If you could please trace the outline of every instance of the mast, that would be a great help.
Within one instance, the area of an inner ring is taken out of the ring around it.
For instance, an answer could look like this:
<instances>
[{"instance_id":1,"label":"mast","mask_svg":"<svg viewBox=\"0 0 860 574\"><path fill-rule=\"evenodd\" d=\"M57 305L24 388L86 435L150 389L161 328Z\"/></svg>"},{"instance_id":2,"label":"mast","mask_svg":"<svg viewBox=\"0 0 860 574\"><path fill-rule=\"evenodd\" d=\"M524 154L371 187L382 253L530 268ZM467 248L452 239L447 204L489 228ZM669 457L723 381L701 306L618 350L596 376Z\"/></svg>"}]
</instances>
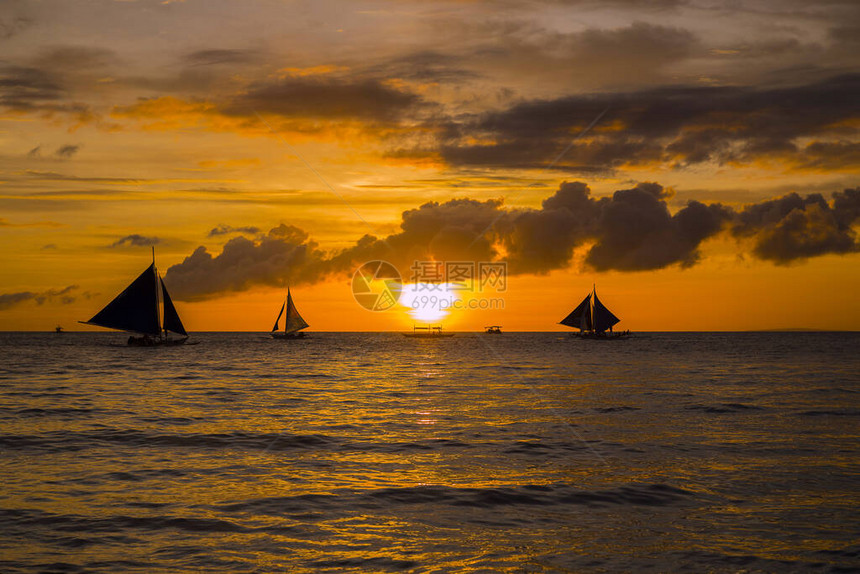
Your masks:
<instances>
[{"instance_id":1,"label":"mast","mask_svg":"<svg viewBox=\"0 0 860 574\"><path fill-rule=\"evenodd\" d=\"M590 305L591 320L591 324L592 332L596 330L594 311L594 302L596 299L596 285L597 284L593 283L593 290Z\"/></svg>"},{"instance_id":2,"label":"mast","mask_svg":"<svg viewBox=\"0 0 860 574\"><path fill-rule=\"evenodd\" d=\"M155 263L155 254L154 245L151 246L152 252L152 269L154 274L155 304L156 322L158 326L160 336L164 336L164 328L162 318L163 315L161 301L161 279L158 273Z\"/></svg>"}]
</instances>

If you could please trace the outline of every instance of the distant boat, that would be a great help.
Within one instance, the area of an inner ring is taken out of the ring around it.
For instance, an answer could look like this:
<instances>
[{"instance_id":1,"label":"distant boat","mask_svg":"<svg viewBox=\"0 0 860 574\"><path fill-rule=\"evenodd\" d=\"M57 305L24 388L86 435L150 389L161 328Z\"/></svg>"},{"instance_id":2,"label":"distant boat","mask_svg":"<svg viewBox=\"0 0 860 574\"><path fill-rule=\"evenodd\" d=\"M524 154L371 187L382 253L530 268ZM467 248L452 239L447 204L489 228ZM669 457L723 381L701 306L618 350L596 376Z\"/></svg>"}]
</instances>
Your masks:
<instances>
[{"instance_id":1,"label":"distant boat","mask_svg":"<svg viewBox=\"0 0 860 574\"><path fill-rule=\"evenodd\" d=\"M301 330L310 326L300 315L293 302L289 288L287 296L277 317L273 328L272 329L271 336L276 339L293 339L304 338L305 334ZM285 315L284 330L279 332L279 322L282 315Z\"/></svg>"},{"instance_id":2,"label":"distant boat","mask_svg":"<svg viewBox=\"0 0 860 574\"><path fill-rule=\"evenodd\" d=\"M577 335L583 338L598 339L619 339L629 337L629 331L619 332L613 332L613 328L620 320L600 302L596 294L596 286L592 292L568 315L559 323L580 330Z\"/></svg>"},{"instance_id":3,"label":"distant boat","mask_svg":"<svg viewBox=\"0 0 860 574\"><path fill-rule=\"evenodd\" d=\"M58 326L55 327L55 332L56 334L60 334L64 332L63 327L58 325Z\"/></svg>"},{"instance_id":4,"label":"distant boat","mask_svg":"<svg viewBox=\"0 0 860 574\"><path fill-rule=\"evenodd\" d=\"M181 345L187 340L188 336L165 286L155 266L155 255L153 250L153 263L123 291L98 313L88 321L82 323L126 331L133 334L128 338L128 345L139 346ZM174 339L171 334L181 335L180 339Z\"/></svg>"},{"instance_id":5,"label":"distant boat","mask_svg":"<svg viewBox=\"0 0 860 574\"><path fill-rule=\"evenodd\" d=\"M489 326L485 327L485 333L488 334L502 334L501 327L502 326L495 325L493 326Z\"/></svg>"},{"instance_id":6,"label":"distant boat","mask_svg":"<svg viewBox=\"0 0 860 574\"><path fill-rule=\"evenodd\" d=\"M413 332L409 333L402 333L405 337L422 338L431 338L450 337L454 336L454 333L444 333L441 326L429 327L431 326L413 326Z\"/></svg>"}]
</instances>

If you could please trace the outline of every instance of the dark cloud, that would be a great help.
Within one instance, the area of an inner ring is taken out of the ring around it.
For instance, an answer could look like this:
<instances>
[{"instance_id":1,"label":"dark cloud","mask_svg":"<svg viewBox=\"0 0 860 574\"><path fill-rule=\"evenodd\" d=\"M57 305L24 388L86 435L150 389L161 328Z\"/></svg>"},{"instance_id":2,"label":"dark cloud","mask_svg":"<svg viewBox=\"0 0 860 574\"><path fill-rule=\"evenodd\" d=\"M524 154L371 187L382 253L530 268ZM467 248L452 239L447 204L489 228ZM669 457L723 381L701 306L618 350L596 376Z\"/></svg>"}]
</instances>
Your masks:
<instances>
[{"instance_id":1,"label":"dark cloud","mask_svg":"<svg viewBox=\"0 0 860 574\"><path fill-rule=\"evenodd\" d=\"M388 260L402 270L408 269L415 260L461 260L488 261L495 258L496 252L492 246L492 238L484 236L498 218L505 214L500 200L481 201L470 199L455 199L443 203L433 202L426 203L417 208L403 212L400 225L401 231L382 239L366 236L354 246L341 252L331 259L332 271L351 268L355 262L378 258Z\"/></svg>"},{"instance_id":2,"label":"dark cloud","mask_svg":"<svg viewBox=\"0 0 860 574\"><path fill-rule=\"evenodd\" d=\"M77 285L71 285L61 289L51 289L41 292L32 292L28 291L22 292L0 294L0 310L4 310L30 301L34 301L39 305L49 302L57 302L60 304L68 304L72 303L77 299L71 293L80 287ZM90 294L86 293L83 295L87 296Z\"/></svg>"},{"instance_id":3,"label":"dark cloud","mask_svg":"<svg viewBox=\"0 0 860 574\"><path fill-rule=\"evenodd\" d=\"M36 67L66 74L76 71L90 71L109 66L118 62L115 55L112 51L102 47L71 45L55 45L42 50L33 62Z\"/></svg>"},{"instance_id":4,"label":"dark cloud","mask_svg":"<svg viewBox=\"0 0 860 574\"><path fill-rule=\"evenodd\" d=\"M562 184L556 194L544 201L540 210L522 210L502 219L495 228L504 245L510 269L515 273L545 273L568 265L576 248L591 243L585 262L598 271L612 270L631 271L657 269L676 264L687 268L699 260L698 248L702 241L717 234L731 217L731 210L718 204L708 206L693 200L672 216L666 202L672 195L659 184L642 183L631 189L617 191L609 198L592 199L588 185L576 182Z\"/></svg>"},{"instance_id":5,"label":"dark cloud","mask_svg":"<svg viewBox=\"0 0 860 574\"><path fill-rule=\"evenodd\" d=\"M851 227L860 217L860 187L834 194L832 207L819 193L804 197L794 194L748 206L738 213L732 231L735 236L752 238L754 256L783 265L826 254L844 254L858 251L857 234Z\"/></svg>"},{"instance_id":6,"label":"dark cloud","mask_svg":"<svg viewBox=\"0 0 860 574\"><path fill-rule=\"evenodd\" d=\"M394 88L372 79L344 79L326 76L322 77L310 76L287 78L277 81L252 85L250 89L222 109L228 115L252 116L256 113L269 113L289 117L328 119L354 118L369 121L397 121L408 111L413 111L422 106L422 98L410 92Z\"/></svg>"},{"instance_id":7,"label":"dark cloud","mask_svg":"<svg viewBox=\"0 0 860 574\"><path fill-rule=\"evenodd\" d=\"M465 67L465 63L462 57L431 50L424 50L387 60L382 64L367 67L363 72L371 77L380 78L397 78L425 82L440 82L456 84L472 79L480 78L481 74Z\"/></svg>"},{"instance_id":8,"label":"dark cloud","mask_svg":"<svg viewBox=\"0 0 860 574\"><path fill-rule=\"evenodd\" d=\"M699 43L695 35L685 29L639 22L635 22L629 26L613 29L590 29L569 36L569 52L582 62L595 66L610 62L614 65L607 73L617 74L622 73L639 75L643 66L648 73L653 73L654 69L690 56Z\"/></svg>"},{"instance_id":9,"label":"dark cloud","mask_svg":"<svg viewBox=\"0 0 860 574\"><path fill-rule=\"evenodd\" d=\"M157 237L149 237L136 234L131 234L120 239L111 244L109 247L113 248L125 246L126 245L138 247L149 246L153 246L160 243L160 239Z\"/></svg>"},{"instance_id":10,"label":"dark cloud","mask_svg":"<svg viewBox=\"0 0 860 574\"><path fill-rule=\"evenodd\" d=\"M522 102L504 110L463 117L447 123L440 133L437 148L424 151L439 155L451 165L490 167L548 167L560 151L573 143L556 168L578 172L606 171L626 165L642 165L657 162L673 165L685 165L711 161L719 163L750 163L760 159L779 159L807 169L856 166L860 113L860 75L846 75L809 85L773 88L679 86L613 94L606 93ZM574 136L607 109L607 113L587 136L577 141ZM814 141L801 147L799 140Z\"/></svg>"},{"instance_id":11,"label":"dark cloud","mask_svg":"<svg viewBox=\"0 0 860 574\"><path fill-rule=\"evenodd\" d=\"M81 146L79 145L74 145L68 144L62 146L56 150L55 155L61 158L68 159L75 155L79 150Z\"/></svg>"},{"instance_id":12,"label":"dark cloud","mask_svg":"<svg viewBox=\"0 0 860 574\"><path fill-rule=\"evenodd\" d=\"M282 225L273 229L257 242L240 236L230 239L224 246L221 253L213 257L204 246L199 247L181 263L170 267L165 275L165 279L174 297L180 300L199 300L225 293L246 290L256 285L280 286L312 281L322 278L325 271L321 266L325 256L301 229L290 226Z\"/></svg>"},{"instance_id":13,"label":"dark cloud","mask_svg":"<svg viewBox=\"0 0 860 574\"><path fill-rule=\"evenodd\" d=\"M852 227L860 218L860 188L835 193L830 203L817 193L803 197L795 194L750 205L738 210L719 203L706 204L692 200L672 214L668 206L673 192L655 183L641 183L607 197L595 198L584 182L565 183L537 209L507 209L500 200L456 199L441 203L433 201L403 212L399 231L384 238L365 235L352 246L337 252L325 253L301 229L283 225L256 239L235 236L227 242L220 254L214 256L201 246L180 264L169 267L166 277L177 299L196 300L248 289L256 285L282 286L286 284L313 283L331 275L349 273L365 261L382 259L393 263L407 279L415 261L506 261L511 274L542 274L569 266L578 247L584 250L584 264L597 271L640 271L661 269L672 265L689 268L701 260L701 243L724 232L751 246L754 257L781 265L824 254L844 254L858 251L857 237Z\"/></svg>"},{"instance_id":14,"label":"dark cloud","mask_svg":"<svg viewBox=\"0 0 860 574\"><path fill-rule=\"evenodd\" d=\"M74 156L80 149L81 145L65 144L56 149L53 155L58 158L64 159L68 159ZM27 157L33 159L42 158L42 146L41 144L31 149L27 154Z\"/></svg>"},{"instance_id":15,"label":"dark cloud","mask_svg":"<svg viewBox=\"0 0 860 574\"><path fill-rule=\"evenodd\" d=\"M0 105L19 111L30 111L34 109L55 107L64 95L64 91L57 79L44 71L36 68L6 65L0 67Z\"/></svg>"},{"instance_id":16,"label":"dark cloud","mask_svg":"<svg viewBox=\"0 0 860 574\"><path fill-rule=\"evenodd\" d=\"M258 60L260 56L259 52L255 50L231 49L207 49L192 52L184 56L183 60L187 65L194 66L206 66L228 64L246 64L254 62Z\"/></svg>"},{"instance_id":17,"label":"dark cloud","mask_svg":"<svg viewBox=\"0 0 860 574\"><path fill-rule=\"evenodd\" d=\"M208 237L211 237L236 233L256 234L260 232L260 228L252 226L236 227L223 224L222 223L209 231Z\"/></svg>"}]
</instances>

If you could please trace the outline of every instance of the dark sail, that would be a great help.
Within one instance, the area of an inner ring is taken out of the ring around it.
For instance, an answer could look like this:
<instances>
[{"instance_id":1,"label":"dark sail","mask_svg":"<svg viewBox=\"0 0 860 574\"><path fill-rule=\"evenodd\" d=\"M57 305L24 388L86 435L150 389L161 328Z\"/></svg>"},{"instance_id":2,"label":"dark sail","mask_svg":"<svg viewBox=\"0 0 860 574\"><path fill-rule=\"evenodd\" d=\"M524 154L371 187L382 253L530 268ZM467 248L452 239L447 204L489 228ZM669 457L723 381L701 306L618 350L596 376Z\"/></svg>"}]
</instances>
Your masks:
<instances>
[{"instance_id":1,"label":"dark sail","mask_svg":"<svg viewBox=\"0 0 860 574\"><path fill-rule=\"evenodd\" d=\"M283 303L280 311L276 319L276 321L272 329L272 333L278 330L279 325L279 321L284 311L286 303Z\"/></svg>"},{"instance_id":2,"label":"dark sail","mask_svg":"<svg viewBox=\"0 0 860 574\"><path fill-rule=\"evenodd\" d=\"M290 293L288 289L288 295L286 303L285 330L286 333L294 333L309 326L301 316L297 310L292 300Z\"/></svg>"},{"instance_id":3,"label":"dark sail","mask_svg":"<svg viewBox=\"0 0 860 574\"><path fill-rule=\"evenodd\" d=\"M162 280L161 283L164 311L164 322L163 327L164 329L187 337L188 335L181 321L163 282Z\"/></svg>"},{"instance_id":4,"label":"dark sail","mask_svg":"<svg viewBox=\"0 0 860 574\"><path fill-rule=\"evenodd\" d=\"M109 304L87 322L87 323L109 328L157 336L160 334L157 294L157 278L154 264L149 267Z\"/></svg>"},{"instance_id":5,"label":"dark sail","mask_svg":"<svg viewBox=\"0 0 860 574\"><path fill-rule=\"evenodd\" d=\"M594 292L594 320L594 331L601 332L605 331L620 321L617 317L602 304Z\"/></svg>"},{"instance_id":6,"label":"dark sail","mask_svg":"<svg viewBox=\"0 0 860 574\"><path fill-rule=\"evenodd\" d=\"M591 311L591 307L590 303L591 297L591 293L567 316L559 323L567 326L584 330L592 330Z\"/></svg>"}]
</instances>

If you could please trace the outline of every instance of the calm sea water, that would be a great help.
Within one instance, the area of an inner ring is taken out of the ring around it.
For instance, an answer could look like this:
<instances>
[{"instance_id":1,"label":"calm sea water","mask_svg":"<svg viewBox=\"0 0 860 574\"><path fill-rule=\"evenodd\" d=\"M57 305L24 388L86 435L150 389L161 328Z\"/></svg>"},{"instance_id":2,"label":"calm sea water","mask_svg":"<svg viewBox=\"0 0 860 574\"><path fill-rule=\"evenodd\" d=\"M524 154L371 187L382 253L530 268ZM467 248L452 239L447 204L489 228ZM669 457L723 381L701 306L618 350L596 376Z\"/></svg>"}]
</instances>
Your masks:
<instances>
[{"instance_id":1,"label":"calm sea water","mask_svg":"<svg viewBox=\"0 0 860 574\"><path fill-rule=\"evenodd\" d=\"M860 334L795 333L641 334L624 342L581 341L550 333L463 334L442 340L414 340L396 334L316 333L304 341L274 341L259 333L194 334L199 345L168 349L126 348L122 333L62 334L4 333L0 335L0 571L7 572L647 572L848 572L860 566Z\"/></svg>"}]
</instances>

